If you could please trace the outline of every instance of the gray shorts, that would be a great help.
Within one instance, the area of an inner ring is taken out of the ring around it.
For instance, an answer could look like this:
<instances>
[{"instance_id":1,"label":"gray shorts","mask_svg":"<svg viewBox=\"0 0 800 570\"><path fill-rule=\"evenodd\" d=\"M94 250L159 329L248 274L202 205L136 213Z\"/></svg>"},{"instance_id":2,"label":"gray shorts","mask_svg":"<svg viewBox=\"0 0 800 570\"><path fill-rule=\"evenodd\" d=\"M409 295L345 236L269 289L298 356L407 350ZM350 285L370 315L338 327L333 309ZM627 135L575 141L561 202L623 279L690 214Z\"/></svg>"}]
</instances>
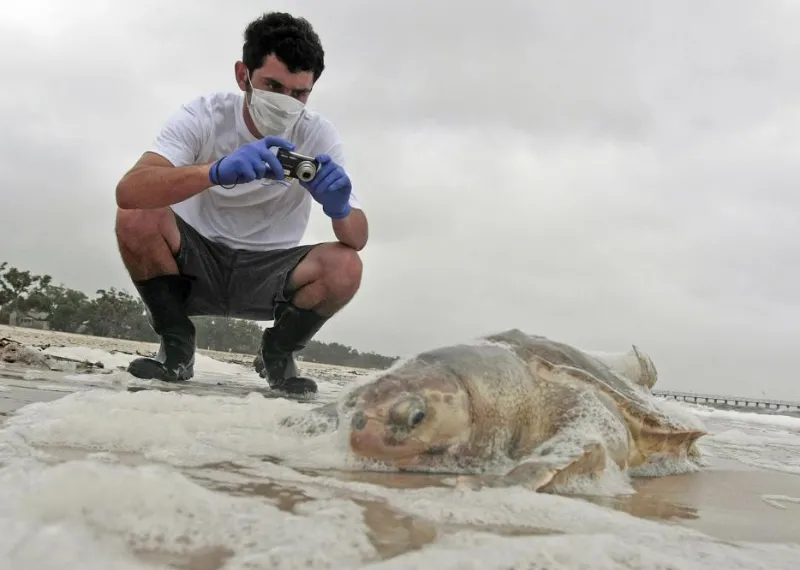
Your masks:
<instances>
[{"instance_id":1,"label":"gray shorts","mask_svg":"<svg viewBox=\"0 0 800 570\"><path fill-rule=\"evenodd\" d=\"M190 316L215 316L241 318L264 321L274 320L275 303L288 300L286 288L290 274L315 245L305 245L284 249L265 251L250 251L234 249L226 245L214 242L204 237L175 213L177 226L180 233L180 247L176 260L180 273L193 278L187 310Z\"/></svg>"}]
</instances>

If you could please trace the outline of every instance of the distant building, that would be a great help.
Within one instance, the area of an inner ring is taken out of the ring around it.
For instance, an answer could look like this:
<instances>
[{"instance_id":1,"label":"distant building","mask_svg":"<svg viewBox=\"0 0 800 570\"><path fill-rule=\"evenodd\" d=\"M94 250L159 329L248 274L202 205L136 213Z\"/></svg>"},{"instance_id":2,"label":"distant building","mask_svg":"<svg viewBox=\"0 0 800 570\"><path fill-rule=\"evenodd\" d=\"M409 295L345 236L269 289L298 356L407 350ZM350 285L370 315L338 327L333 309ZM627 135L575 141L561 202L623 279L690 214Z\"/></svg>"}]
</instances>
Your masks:
<instances>
[{"instance_id":1,"label":"distant building","mask_svg":"<svg viewBox=\"0 0 800 570\"><path fill-rule=\"evenodd\" d=\"M50 328L47 313L34 311L28 312L19 312L15 310L9 314L9 325L44 330L49 330Z\"/></svg>"}]
</instances>

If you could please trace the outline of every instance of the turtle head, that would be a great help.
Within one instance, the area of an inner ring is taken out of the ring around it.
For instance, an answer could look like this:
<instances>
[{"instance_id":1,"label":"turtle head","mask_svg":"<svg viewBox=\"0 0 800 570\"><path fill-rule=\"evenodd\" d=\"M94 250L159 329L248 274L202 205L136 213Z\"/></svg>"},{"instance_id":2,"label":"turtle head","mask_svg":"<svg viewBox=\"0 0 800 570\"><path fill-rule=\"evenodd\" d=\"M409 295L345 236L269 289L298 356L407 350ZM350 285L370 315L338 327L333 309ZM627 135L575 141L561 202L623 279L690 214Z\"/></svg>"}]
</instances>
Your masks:
<instances>
[{"instance_id":1,"label":"turtle head","mask_svg":"<svg viewBox=\"0 0 800 570\"><path fill-rule=\"evenodd\" d=\"M380 461L401 469L429 466L439 461L458 445L465 442L470 433L471 417L468 395L454 374L442 366L418 362L386 373L361 391L353 408L350 425L350 446L353 453L362 458Z\"/></svg>"}]
</instances>

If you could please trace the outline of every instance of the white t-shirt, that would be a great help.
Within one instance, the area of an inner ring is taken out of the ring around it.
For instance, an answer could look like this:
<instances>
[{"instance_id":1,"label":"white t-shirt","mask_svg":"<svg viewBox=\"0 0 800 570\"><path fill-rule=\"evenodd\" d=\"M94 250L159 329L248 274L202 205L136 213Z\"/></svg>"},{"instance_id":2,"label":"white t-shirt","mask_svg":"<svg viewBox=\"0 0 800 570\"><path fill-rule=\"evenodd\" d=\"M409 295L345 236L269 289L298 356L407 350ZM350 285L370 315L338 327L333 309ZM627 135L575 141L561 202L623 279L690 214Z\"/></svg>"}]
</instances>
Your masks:
<instances>
[{"instance_id":1,"label":"white t-shirt","mask_svg":"<svg viewBox=\"0 0 800 570\"><path fill-rule=\"evenodd\" d=\"M286 248L298 245L307 227L312 205L317 203L296 179L290 182L264 179L238 184L232 189L215 186L172 206L172 210L208 239L239 249L262 250ZM185 104L168 119L149 151L163 156L176 167L213 162L243 145L258 140L248 129L243 118L244 95L239 93L215 92L197 98ZM339 134L330 121L307 108L301 118L284 138L296 145L295 151L312 157L325 152L338 164L345 167L345 159ZM354 208L362 207L352 193L349 204Z\"/></svg>"}]
</instances>

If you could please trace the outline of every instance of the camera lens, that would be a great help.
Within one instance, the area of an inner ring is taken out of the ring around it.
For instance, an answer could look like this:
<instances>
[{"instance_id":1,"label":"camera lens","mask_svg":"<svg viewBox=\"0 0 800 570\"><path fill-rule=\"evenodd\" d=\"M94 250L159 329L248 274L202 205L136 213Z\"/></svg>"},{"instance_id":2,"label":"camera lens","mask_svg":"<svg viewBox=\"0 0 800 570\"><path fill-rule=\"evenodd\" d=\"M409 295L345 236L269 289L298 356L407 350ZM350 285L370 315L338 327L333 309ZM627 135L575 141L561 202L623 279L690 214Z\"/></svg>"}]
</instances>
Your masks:
<instances>
[{"instance_id":1,"label":"camera lens","mask_svg":"<svg viewBox=\"0 0 800 570\"><path fill-rule=\"evenodd\" d=\"M316 172L316 168L314 164L308 161L304 161L299 163L296 169L297 177L301 180L305 182L309 181L314 178Z\"/></svg>"}]
</instances>

